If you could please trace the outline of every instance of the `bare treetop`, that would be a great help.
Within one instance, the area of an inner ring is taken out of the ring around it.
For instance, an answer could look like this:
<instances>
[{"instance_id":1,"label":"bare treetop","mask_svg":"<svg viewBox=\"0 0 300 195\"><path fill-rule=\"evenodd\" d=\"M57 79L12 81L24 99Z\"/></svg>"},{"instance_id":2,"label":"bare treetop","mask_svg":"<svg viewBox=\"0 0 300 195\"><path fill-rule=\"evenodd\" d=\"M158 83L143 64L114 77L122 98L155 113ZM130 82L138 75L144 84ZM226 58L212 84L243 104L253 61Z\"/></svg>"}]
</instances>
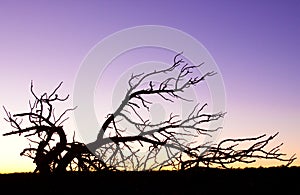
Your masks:
<instances>
[{"instance_id":1,"label":"bare treetop","mask_svg":"<svg viewBox=\"0 0 300 195\"><path fill-rule=\"evenodd\" d=\"M73 140L69 142L62 126L64 121L68 119L67 113L77 108L67 109L57 117L54 111L53 102L65 102L69 96L61 98L57 93L62 83L57 86L51 94L45 93L39 96L34 93L32 82L30 89L35 101L29 104L30 110L26 113L12 114L5 109L7 120L14 130L3 135L23 134L30 139L30 147L23 150L21 154L32 158L36 164L36 171L43 173L73 171L86 171L107 169L112 170L158 170L165 167L178 170L201 166L220 166L224 168L235 162L251 163L258 159L274 159L285 162L287 167L295 160L295 156L284 159L285 154L279 152L280 145L267 150L267 146L278 134L267 137L263 135L258 137L239 139L226 139L218 143L202 143L195 141L204 136L209 136L223 127L218 127L213 129L207 128L207 124L217 121L225 116L225 112L211 113L206 112L207 104L201 105L196 102L193 108L186 117L170 112L168 118L155 123L144 116L148 112L153 101L150 97L154 96L166 103L175 104L176 100L191 101L185 94L187 90L196 86L209 77L213 78L216 72L208 72L202 75L198 75L196 69L206 64L192 65L184 61L180 53L175 56L172 65L164 69L134 74L128 79L128 89L116 110L110 114L100 128L97 136L93 142L85 144ZM239 143L252 142L248 148L239 149ZM26 117L31 126L24 126L22 122ZM33 143L36 147L31 146Z\"/></svg>"}]
</instances>

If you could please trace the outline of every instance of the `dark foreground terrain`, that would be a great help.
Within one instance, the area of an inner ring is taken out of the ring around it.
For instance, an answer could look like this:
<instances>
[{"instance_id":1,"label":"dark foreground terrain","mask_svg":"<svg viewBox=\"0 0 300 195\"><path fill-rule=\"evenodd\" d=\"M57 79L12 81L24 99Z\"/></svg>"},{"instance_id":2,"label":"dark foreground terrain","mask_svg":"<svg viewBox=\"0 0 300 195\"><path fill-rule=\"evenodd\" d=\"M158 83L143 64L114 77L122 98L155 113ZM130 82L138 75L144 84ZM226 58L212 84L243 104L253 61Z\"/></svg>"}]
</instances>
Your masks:
<instances>
[{"instance_id":1,"label":"dark foreground terrain","mask_svg":"<svg viewBox=\"0 0 300 195\"><path fill-rule=\"evenodd\" d=\"M87 173L70 173L63 175L50 175L46 176L30 173L24 173L4 174L0 175L0 180L1 194L96 194L184 194L267 194L300 194L300 167L275 167L271 168L255 168L222 170L218 169L196 169L184 171L139 172L109 172Z\"/></svg>"}]
</instances>

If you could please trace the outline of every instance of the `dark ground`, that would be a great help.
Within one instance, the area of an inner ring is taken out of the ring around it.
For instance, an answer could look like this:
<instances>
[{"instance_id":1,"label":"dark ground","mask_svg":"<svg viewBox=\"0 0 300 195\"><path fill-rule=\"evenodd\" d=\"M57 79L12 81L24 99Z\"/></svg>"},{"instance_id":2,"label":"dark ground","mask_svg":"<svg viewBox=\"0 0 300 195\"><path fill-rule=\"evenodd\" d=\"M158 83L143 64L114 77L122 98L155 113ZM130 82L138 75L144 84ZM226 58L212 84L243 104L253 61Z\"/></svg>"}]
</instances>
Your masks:
<instances>
[{"instance_id":1,"label":"dark ground","mask_svg":"<svg viewBox=\"0 0 300 195\"><path fill-rule=\"evenodd\" d=\"M0 174L0 180L1 194L24 194L60 194L64 193L69 194L149 194L206 194L272 194L276 192L276 194L300 194L300 167L274 167L270 168L258 168L236 169L221 170L217 169L198 169L183 171L140 172L109 172L87 173L70 173L63 175L51 175L45 176L37 174L29 173Z\"/></svg>"}]
</instances>

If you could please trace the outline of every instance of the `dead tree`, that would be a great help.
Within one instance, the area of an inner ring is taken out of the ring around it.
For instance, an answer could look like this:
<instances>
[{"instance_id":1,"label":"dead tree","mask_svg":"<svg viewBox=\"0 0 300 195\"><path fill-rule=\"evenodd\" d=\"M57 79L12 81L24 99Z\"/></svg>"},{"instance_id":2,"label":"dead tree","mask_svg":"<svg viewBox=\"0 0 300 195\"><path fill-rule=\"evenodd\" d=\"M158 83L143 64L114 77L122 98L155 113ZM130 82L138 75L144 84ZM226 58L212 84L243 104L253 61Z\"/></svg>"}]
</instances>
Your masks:
<instances>
[{"instance_id":1,"label":"dead tree","mask_svg":"<svg viewBox=\"0 0 300 195\"><path fill-rule=\"evenodd\" d=\"M285 154L279 152L281 145L266 149L270 141L276 137L277 133L267 138L263 135L258 137L239 139L227 139L218 143L200 143L192 141L188 138L195 138L203 136L208 136L222 128L208 129L205 125L224 117L225 112L213 113L206 113L207 104L202 105L196 104L187 117L182 119L178 114L170 113L169 118L155 124L143 114L148 112L153 101L149 97L158 96L161 101L172 104L178 100L189 101L184 95L187 89L195 86L216 74L215 72L208 72L203 75L196 75L194 70L205 64L191 65L184 61L180 53L174 57L173 64L167 68L147 73L133 74L128 81L128 89L122 101L117 109L107 117L94 141L86 145L77 141L68 142L62 124L68 118L64 118L67 112L74 110L69 108L59 116L55 117L53 103L66 101L68 97L59 99L57 92L62 83L49 95L45 93L39 97L35 94L31 84L31 92L36 100L30 106L30 112L12 115L6 110L7 120L15 130L3 135L23 134L27 137L37 136L38 140L28 139L38 147L28 147L20 154L33 158L36 165L36 171L43 173L71 171L112 170L154 170L166 167L178 170L201 166L219 166L225 168L229 165L238 162L251 163L258 159L274 159L284 162L287 167L296 159L294 155L289 158L284 158ZM238 145L245 142L253 143L247 148L238 149ZM22 120L26 116L31 127L22 127ZM163 75L162 80L155 80L158 75ZM141 85L147 82L147 87Z\"/></svg>"}]
</instances>

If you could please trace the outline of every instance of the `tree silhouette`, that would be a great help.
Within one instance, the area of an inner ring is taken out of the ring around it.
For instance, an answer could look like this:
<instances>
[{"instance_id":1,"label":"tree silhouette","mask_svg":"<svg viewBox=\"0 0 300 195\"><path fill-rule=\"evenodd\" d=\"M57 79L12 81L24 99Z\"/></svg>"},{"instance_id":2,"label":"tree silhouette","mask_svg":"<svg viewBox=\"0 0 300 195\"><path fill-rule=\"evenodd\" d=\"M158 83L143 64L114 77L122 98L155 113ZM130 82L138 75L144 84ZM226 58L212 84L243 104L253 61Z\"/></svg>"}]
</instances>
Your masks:
<instances>
[{"instance_id":1,"label":"tree silhouette","mask_svg":"<svg viewBox=\"0 0 300 195\"><path fill-rule=\"evenodd\" d=\"M156 70L148 73L132 74L128 81L128 89L122 101L117 109L109 115L102 125L94 141L86 145L73 139L69 142L62 125L68 119L65 114L77 108L67 109L58 116L54 113L54 103L67 101L69 96L62 98L56 93L63 83L60 83L50 94L45 93L40 96L35 94L32 82L30 90L34 98L34 103L29 102L30 108L29 112L21 113L13 115L4 108L7 116L6 120L12 125L13 131L4 134L4 136L16 134L27 137L31 144L20 153L23 155L32 158L36 166L35 172L46 173L60 173L68 171L129 170L159 170L165 167L172 169L181 170L199 166L227 168L231 164L236 162L251 163L259 159L274 159L284 162L287 167L296 159L294 155L289 158L284 158L285 154L280 152L281 144L270 149L266 149L269 144L279 133L267 137L264 135L240 139L226 139L218 143L198 143L189 138L198 138L202 136L209 136L221 128L210 129L204 126L225 116L225 112L213 113L205 113L207 104L202 105L196 104L187 117L182 119L178 114L171 113L167 119L156 123L146 118L144 113L148 112L153 101L150 97L156 96L166 103L174 103L178 100L189 101L184 95L186 90L195 86L216 74L216 72L208 72L202 76L194 74L196 69L204 64L194 65L185 62L179 53L174 58L173 64L166 69ZM249 147L239 148L240 144L250 143ZM164 79L156 80L158 75L164 75ZM127 134L129 129L132 134ZM126 129L123 124L127 124Z\"/></svg>"}]
</instances>

